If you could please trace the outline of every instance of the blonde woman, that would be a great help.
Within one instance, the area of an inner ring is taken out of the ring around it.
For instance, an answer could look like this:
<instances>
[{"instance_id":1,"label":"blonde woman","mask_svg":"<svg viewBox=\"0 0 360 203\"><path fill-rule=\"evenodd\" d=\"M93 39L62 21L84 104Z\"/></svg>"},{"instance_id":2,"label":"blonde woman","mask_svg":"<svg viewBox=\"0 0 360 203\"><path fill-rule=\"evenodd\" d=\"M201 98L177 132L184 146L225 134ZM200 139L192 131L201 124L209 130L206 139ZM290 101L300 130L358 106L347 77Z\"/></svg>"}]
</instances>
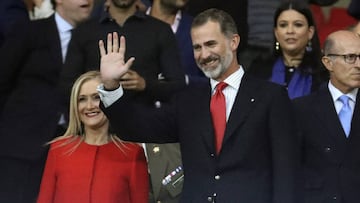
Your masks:
<instances>
[{"instance_id":1,"label":"blonde woman","mask_svg":"<svg viewBox=\"0 0 360 203\"><path fill-rule=\"evenodd\" d=\"M52 140L42 180L38 199L37 203L60 203L67 202L86 203L90 202L113 203L144 203L148 201L148 175L146 161L143 150L138 144L126 143L122 141L114 135L109 133L109 121L99 107L100 99L98 94L96 88L100 83L100 76L98 71L90 71L80 76L75 82L72 89L70 103L70 114L69 125L65 134Z\"/></svg>"}]
</instances>

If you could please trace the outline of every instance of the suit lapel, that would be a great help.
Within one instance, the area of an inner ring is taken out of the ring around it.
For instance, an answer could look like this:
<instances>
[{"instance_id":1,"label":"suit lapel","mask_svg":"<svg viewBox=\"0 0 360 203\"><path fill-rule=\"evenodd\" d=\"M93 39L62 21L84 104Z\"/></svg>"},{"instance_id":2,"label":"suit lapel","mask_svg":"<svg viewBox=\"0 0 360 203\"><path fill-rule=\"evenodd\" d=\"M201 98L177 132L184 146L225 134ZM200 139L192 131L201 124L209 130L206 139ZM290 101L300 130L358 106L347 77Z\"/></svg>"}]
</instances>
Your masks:
<instances>
[{"instance_id":1,"label":"suit lapel","mask_svg":"<svg viewBox=\"0 0 360 203\"><path fill-rule=\"evenodd\" d=\"M319 121L321 125L324 125L324 129L326 129L327 133L330 137L331 138L335 140L335 143L345 143L347 138L343 130L339 119L334 105L333 100L329 91L327 87L318 93L318 94L316 98L313 102L315 102L311 105L317 108L314 108L314 112L315 110Z\"/></svg>"},{"instance_id":2,"label":"suit lapel","mask_svg":"<svg viewBox=\"0 0 360 203\"><path fill-rule=\"evenodd\" d=\"M256 94L257 85L253 80L249 79L248 75L245 74L241 82L240 87L235 99L229 118L227 124L224 137L223 144L227 141L237 128L239 128L246 120L255 105L254 105L256 102L258 97L254 94Z\"/></svg>"},{"instance_id":3,"label":"suit lapel","mask_svg":"<svg viewBox=\"0 0 360 203\"><path fill-rule=\"evenodd\" d=\"M360 120L360 91L358 91L356 101L354 110L352 120L351 126L350 135L349 139L353 140L354 139L359 139L360 137L360 124L359 126Z\"/></svg>"},{"instance_id":4,"label":"suit lapel","mask_svg":"<svg viewBox=\"0 0 360 203\"><path fill-rule=\"evenodd\" d=\"M214 131L210 110L211 89L210 82L206 85L202 86L196 94L194 94L194 99L195 103L199 104L199 106L197 106L193 105L194 108L192 112L204 112L201 116L198 121L198 126L202 127L201 131L201 135L205 144L206 147L208 148L209 152L214 152L215 148Z\"/></svg>"},{"instance_id":5,"label":"suit lapel","mask_svg":"<svg viewBox=\"0 0 360 203\"><path fill-rule=\"evenodd\" d=\"M48 22L46 28L47 30L48 28L48 32L43 32L47 34L44 37L50 46L49 47L50 51L54 61L54 64L63 64L62 59L62 54L61 43L58 29L56 23L54 15L52 15L49 19L48 17Z\"/></svg>"}]
</instances>

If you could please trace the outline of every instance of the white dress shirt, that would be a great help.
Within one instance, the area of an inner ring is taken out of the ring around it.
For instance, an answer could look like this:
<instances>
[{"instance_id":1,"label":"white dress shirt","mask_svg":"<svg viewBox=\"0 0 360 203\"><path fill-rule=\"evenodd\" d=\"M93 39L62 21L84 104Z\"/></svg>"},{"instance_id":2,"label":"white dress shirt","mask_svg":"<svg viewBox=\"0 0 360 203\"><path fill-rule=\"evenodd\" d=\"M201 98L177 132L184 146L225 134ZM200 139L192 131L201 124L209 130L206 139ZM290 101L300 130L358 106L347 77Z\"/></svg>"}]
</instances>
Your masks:
<instances>
[{"instance_id":1,"label":"white dress shirt","mask_svg":"<svg viewBox=\"0 0 360 203\"><path fill-rule=\"evenodd\" d=\"M62 56L63 62L65 62L66 55L67 53L68 47L71 37L71 31L73 28L73 26L64 19L56 12L55 13L55 19L57 26L57 27L59 34L61 44Z\"/></svg>"},{"instance_id":2,"label":"white dress shirt","mask_svg":"<svg viewBox=\"0 0 360 203\"><path fill-rule=\"evenodd\" d=\"M225 95L226 109L226 120L228 120L230 113L236 97L237 93L239 89L242 78L244 74L244 71L242 67L240 65L240 68L235 72L228 77L222 82L224 82L227 84L228 84L223 91L224 97ZM211 79L210 80L211 87L212 91L212 95L213 93L214 95L216 86L219 82L215 80Z\"/></svg>"}]
</instances>

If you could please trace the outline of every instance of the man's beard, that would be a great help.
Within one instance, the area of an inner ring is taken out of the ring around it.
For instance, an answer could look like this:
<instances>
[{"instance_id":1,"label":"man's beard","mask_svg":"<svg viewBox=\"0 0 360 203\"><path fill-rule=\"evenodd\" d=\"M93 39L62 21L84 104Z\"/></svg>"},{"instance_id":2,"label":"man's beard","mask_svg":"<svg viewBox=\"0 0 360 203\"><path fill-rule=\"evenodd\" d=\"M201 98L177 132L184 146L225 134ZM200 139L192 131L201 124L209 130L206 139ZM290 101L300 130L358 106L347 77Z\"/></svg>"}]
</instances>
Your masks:
<instances>
[{"instance_id":1,"label":"man's beard","mask_svg":"<svg viewBox=\"0 0 360 203\"><path fill-rule=\"evenodd\" d=\"M198 65L205 75L205 76L209 78L216 79L220 77L230 66L231 62L233 59L233 55L231 51L229 50L227 50L225 55L224 57L220 57L220 62L215 69L212 69L206 70L206 68L201 67L198 63ZM209 59L204 59L207 60L211 60L211 58Z\"/></svg>"},{"instance_id":2,"label":"man's beard","mask_svg":"<svg viewBox=\"0 0 360 203\"><path fill-rule=\"evenodd\" d=\"M118 8L121 8L126 9L131 7L136 1L137 0L112 0L113 4Z\"/></svg>"}]
</instances>

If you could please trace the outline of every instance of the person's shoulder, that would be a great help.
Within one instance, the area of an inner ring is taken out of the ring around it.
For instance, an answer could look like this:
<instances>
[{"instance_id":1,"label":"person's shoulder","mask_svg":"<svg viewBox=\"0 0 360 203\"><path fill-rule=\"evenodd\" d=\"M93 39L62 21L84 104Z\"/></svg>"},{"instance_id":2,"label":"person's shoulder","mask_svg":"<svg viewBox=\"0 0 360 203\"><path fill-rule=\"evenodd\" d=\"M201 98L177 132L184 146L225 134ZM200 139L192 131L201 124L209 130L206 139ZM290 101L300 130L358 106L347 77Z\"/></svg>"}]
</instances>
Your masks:
<instances>
[{"instance_id":1,"label":"person's shoulder","mask_svg":"<svg viewBox=\"0 0 360 203\"><path fill-rule=\"evenodd\" d=\"M75 136L70 136L72 137L63 137L55 138L53 142L50 145L50 150L60 149L69 148L67 147L72 147L78 143L79 139L79 138Z\"/></svg>"},{"instance_id":2,"label":"person's shoulder","mask_svg":"<svg viewBox=\"0 0 360 203\"><path fill-rule=\"evenodd\" d=\"M114 141L116 142L112 142L111 145L113 149L112 151L118 153L118 158L119 160L126 159L138 159L138 157L145 157L144 151L140 143L127 142L123 141L119 142L120 141Z\"/></svg>"},{"instance_id":3,"label":"person's shoulder","mask_svg":"<svg viewBox=\"0 0 360 203\"><path fill-rule=\"evenodd\" d=\"M55 16L53 13L52 15L46 18L43 18L29 21L27 24L30 26L45 26L52 25L56 26Z\"/></svg>"},{"instance_id":4,"label":"person's shoulder","mask_svg":"<svg viewBox=\"0 0 360 203\"><path fill-rule=\"evenodd\" d=\"M247 73L249 73L263 79L267 79L271 76L273 67L276 60L276 58L271 54L262 54L255 58L248 67L244 67Z\"/></svg>"},{"instance_id":5,"label":"person's shoulder","mask_svg":"<svg viewBox=\"0 0 360 203\"><path fill-rule=\"evenodd\" d=\"M309 104L314 102L320 97L324 96L324 89L321 88L320 90L311 93L311 94L296 98L292 100L293 104L296 106L305 106L303 107L309 106Z\"/></svg>"},{"instance_id":6,"label":"person's shoulder","mask_svg":"<svg viewBox=\"0 0 360 203\"><path fill-rule=\"evenodd\" d=\"M194 18L193 16L188 13L184 11L182 11L181 16L181 20L189 22L192 22Z\"/></svg>"},{"instance_id":7,"label":"person's shoulder","mask_svg":"<svg viewBox=\"0 0 360 203\"><path fill-rule=\"evenodd\" d=\"M73 30L83 30L89 32L89 28L97 28L101 26L102 22L101 23L100 19L95 18L92 18L88 19L78 24L76 28Z\"/></svg>"},{"instance_id":8,"label":"person's shoulder","mask_svg":"<svg viewBox=\"0 0 360 203\"><path fill-rule=\"evenodd\" d=\"M113 143L112 141L112 146L115 146L120 151L126 154L129 153L134 153L138 151L143 151L143 149L140 143L129 142L125 141L114 141Z\"/></svg>"},{"instance_id":9,"label":"person's shoulder","mask_svg":"<svg viewBox=\"0 0 360 203\"><path fill-rule=\"evenodd\" d=\"M20 33L21 35L25 35L24 34L22 30L26 30L27 35L31 34L32 33L40 32L49 25L52 24L55 26L56 25L55 22L53 14L51 17L45 18L28 21L29 20L23 20L17 21L14 25L14 31Z\"/></svg>"},{"instance_id":10,"label":"person's shoulder","mask_svg":"<svg viewBox=\"0 0 360 203\"><path fill-rule=\"evenodd\" d=\"M312 112L316 109L319 108L319 105L327 105L324 103L328 102L332 102L332 99L326 83L325 85L325 83L320 86L319 90L316 91L311 93L311 94L293 99L292 102L294 106L297 111L298 112L303 114L308 111Z\"/></svg>"},{"instance_id":11,"label":"person's shoulder","mask_svg":"<svg viewBox=\"0 0 360 203\"><path fill-rule=\"evenodd\" d=\"M107 30L106 25L107 27L106 22L102 22L98 19L96 19L92 18L80 23L80 24L73 29L72 34L71 40L78 43L83 44L81 43L86 43L100 40L106 31Z\"/></svg>"},{"instance_id":12,"label":"person's shoulder","mask_svg":"<svg viewBox=\"0 0 360 203\"><path fill-rule=\"evenodd\" d=\"M195 92L202 91L210 90L211 88L209 80L211 79L205 77L198 80L195 80L191 82L183 88L177 92L177 95L188 94L194 94Z\"/></svg>"},{"instance_id":13,"label":"person's shoulder","mask_svg":"<svg viewBox=\"0 0 360 203\"><path fill-rule=\"evenodd\" d=\"M253 95L253 97L256 97L264 101L275 101L275 103L280 100L289 100L288 93L286 89L283 85L277 84L264 79L261 79L257 77L250 74L245 74L241 82L240 87L240 91L245 93L246 91L249 95Z\"/></svg>"},{"instance_id":14,"label":"person's shoulder","mask_svg":"<svg viewBox=\"0 0 360 203\"><path fill-rule=\"evenodd\" d=\"M275 90L284 89L286 88L282 85L274 83L264 79L258 77L248 73L245 73L243 77L242 83L243 82L249 84L258 88L274 89Z\"/></svg>"},{"instance_id":15,"label":"person's shoulder","mask_svg":"<svg viewBox=\"0 0 360 203\"><path fill-rule=\"evenodd\" d=\"M167 23L160 20L152 16L148 15L144 15L141 21L144 24L150 26L154 29L162 29L171 30L171 27Z\"/></svg>"}]
</instances>

